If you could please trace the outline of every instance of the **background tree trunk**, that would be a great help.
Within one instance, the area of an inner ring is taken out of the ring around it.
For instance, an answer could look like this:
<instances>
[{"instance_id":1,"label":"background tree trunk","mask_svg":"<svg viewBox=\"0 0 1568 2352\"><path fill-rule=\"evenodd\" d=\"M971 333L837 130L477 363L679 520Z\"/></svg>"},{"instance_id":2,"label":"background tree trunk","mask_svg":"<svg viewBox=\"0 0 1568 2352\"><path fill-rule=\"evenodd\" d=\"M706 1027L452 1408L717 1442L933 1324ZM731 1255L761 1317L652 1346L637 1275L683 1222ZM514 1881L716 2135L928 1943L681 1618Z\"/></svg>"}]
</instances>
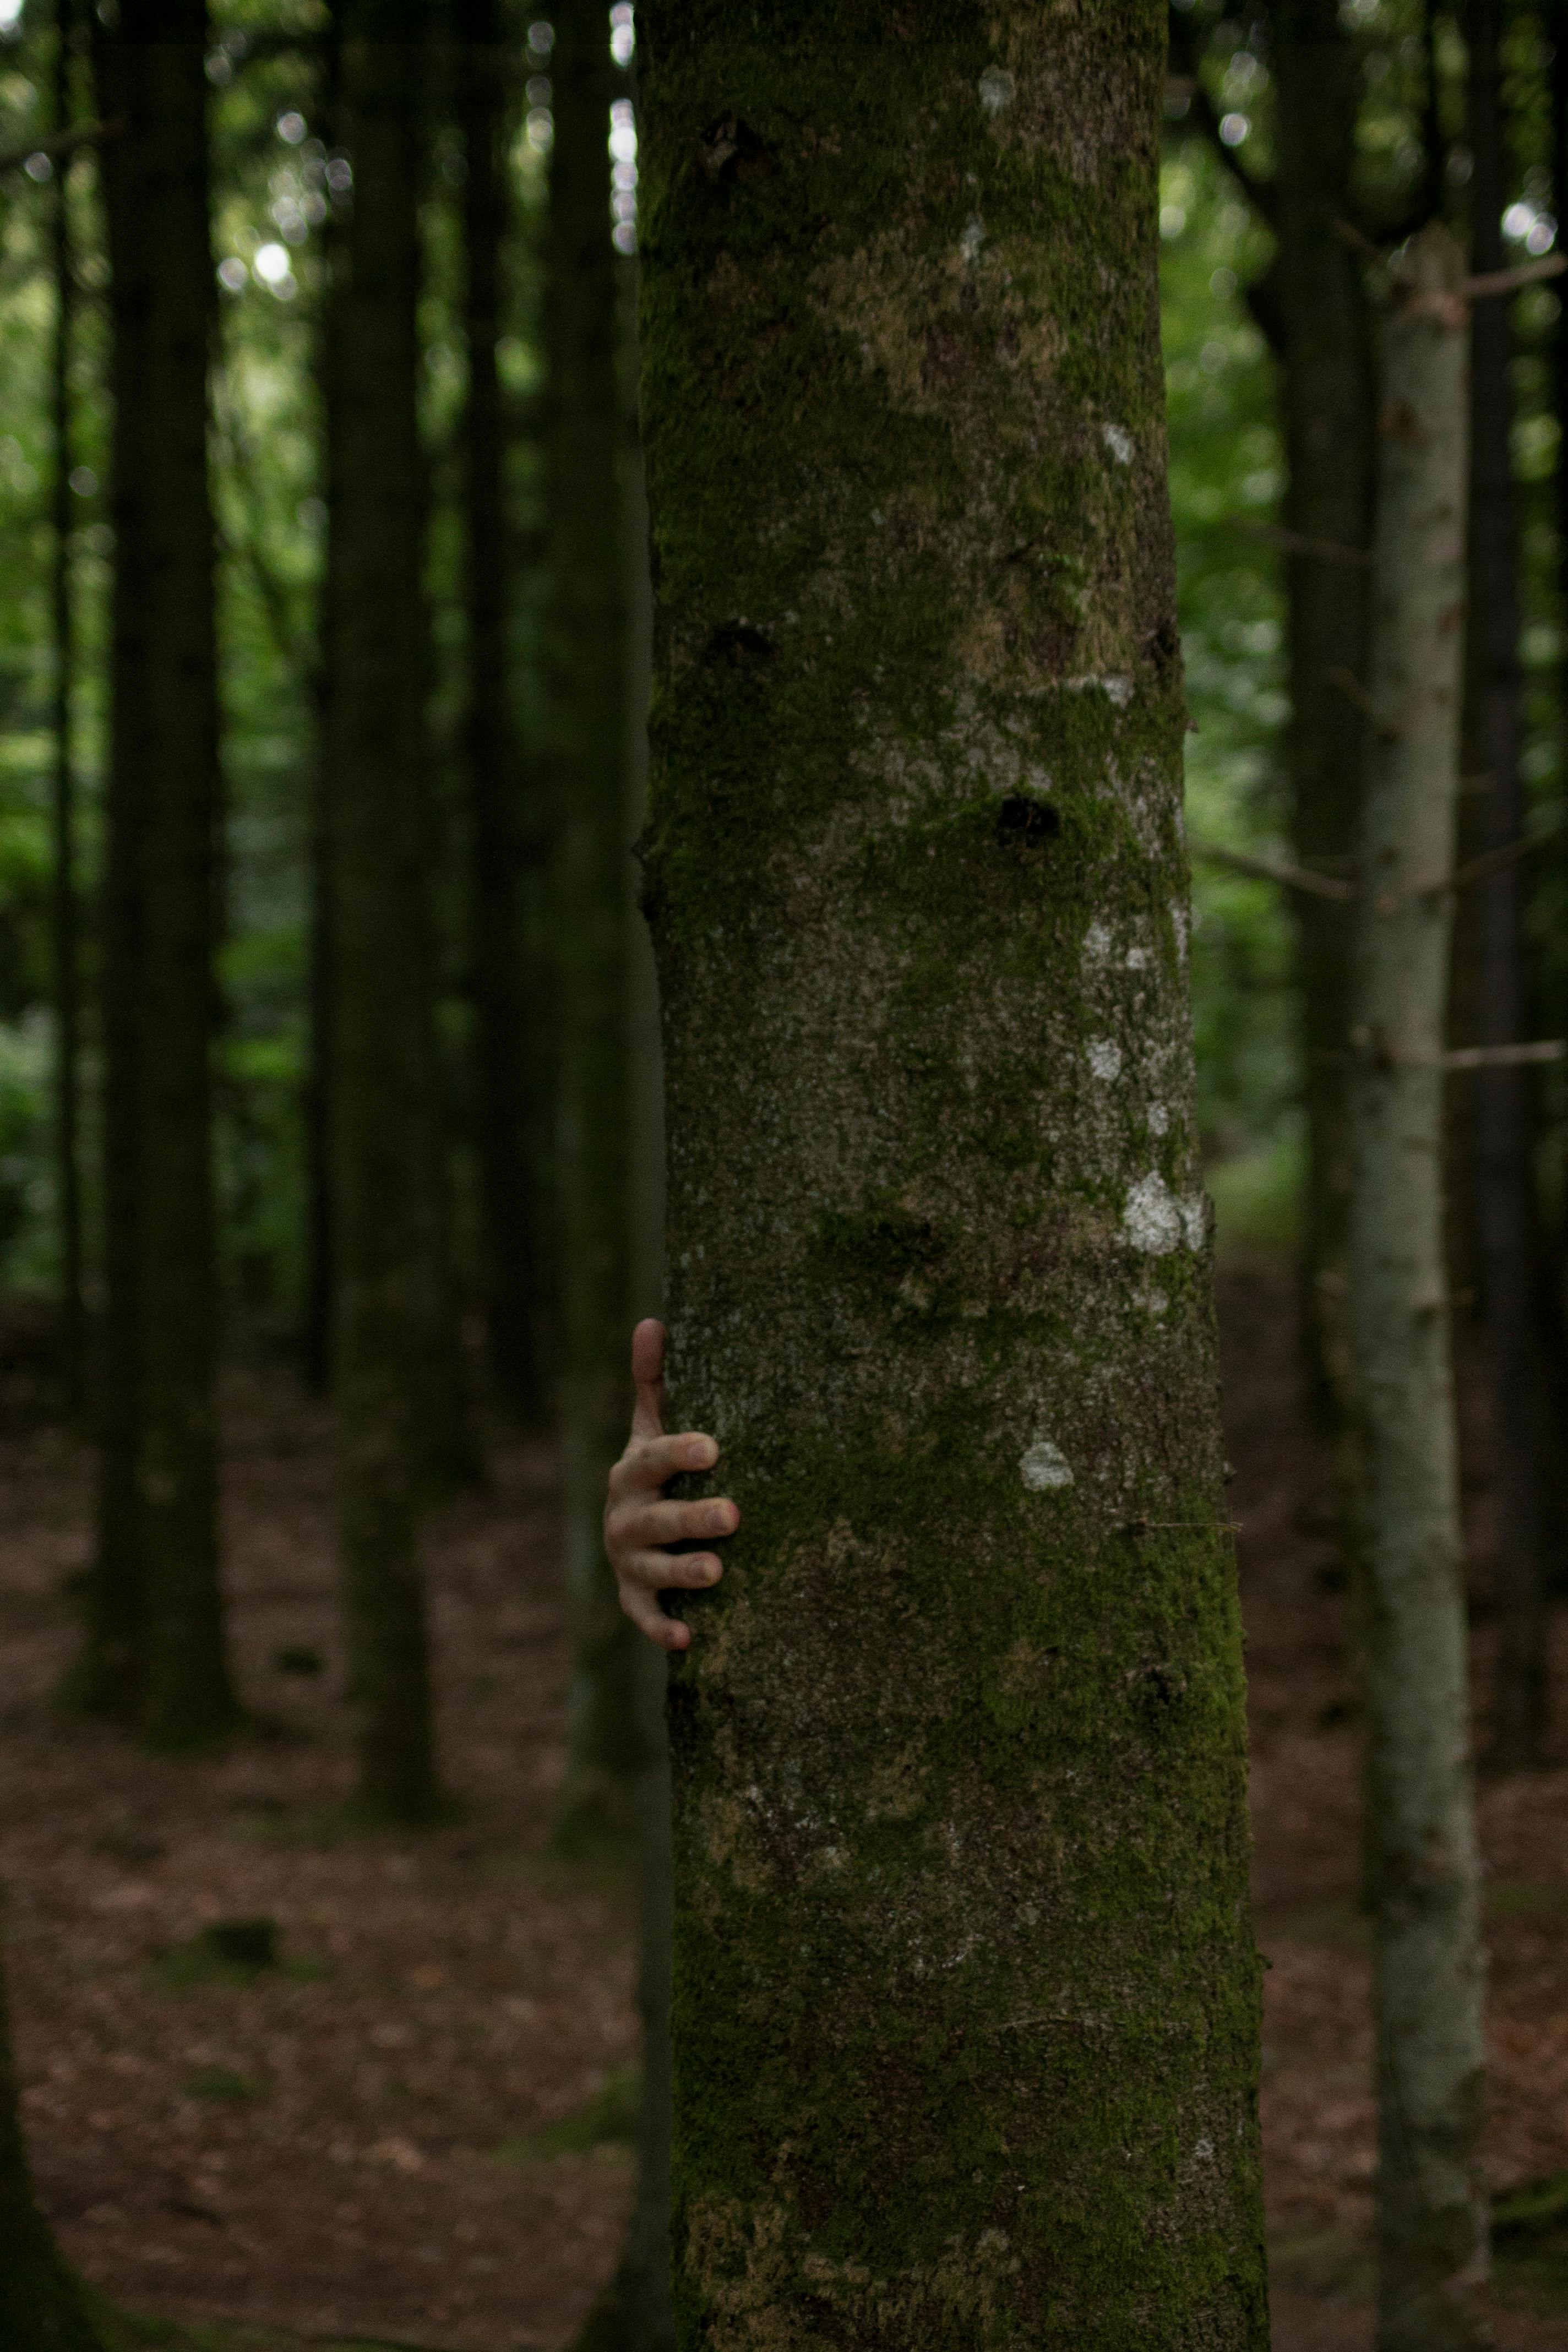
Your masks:
<instances>
[{"instance_id":1,"label":"background tree trunk","mask_svg":"<svg viewBox=\"0 0 1568 2352\"><path fill-rule=\"evenodd\" d=\"M206 443L208 326L213 281L207 228L205 21L200 0L124 0L114 30L98 33L101 112L128 125L103 151L113 328L115 571L104 1008L106 1254L109 1296L103 1365L103 1470L83 1696L125 1709L134 1697L144 1735L159 1746L195 1745L224 1734L237 1717L225 1656L218 1570L215 1410L216 1289L211 1117L217 719Z\"/></svg>"},{"instance_id":2,"label":"background tree trunk","mask_svg":"<svg viewBox=\"0 0 1568 2352\"><path fill-rule=\"evenodd\" d=\"M1379 715L1363 835L1356 969L1352 1307L1366 1478L1367 1686L1371 1722L1369 1792L1376 1910L1376 2004L1380 2108L1378 2347L1386 2352L1452 2352L1481 2342L1475 2300L1486 2279L1486 2215L1475 2169L1483 2065L1478 1860L1468 1755L1467 1649L1442 1203L1443 1056L1452 894L1420 887L1452 869L1458 787L1467 438L1462 253L1436 226L1419 240L1386 338L1384 455L1377 534L1374 695Z\"/></svg>"},{"instance_id":3,"label":"background tree trunk","mask_svg":"<svg viewBox=\"0 0 1568 2352\"><path fill-rule=\"evenodd\" d=\"M52 921L56 1032L56 1160L60 1263L60 1349L63 1398L68 1417L79 1421L86 1402L86 1343L79 1131L79 989L73 705L77 674L72 562L73 408L70 378L75 324L75 287L68 186L69 157L62 156L56 169L53 228L55 329L52 357L53 487L54 771L52 800ZM73 0L57 0L54 111L57 127L64 131L71 123L77 21Z\"/></svg>"},{"instance_id":4,"label":"background tree trunk","mask_svg":"<svg viewBox=\"0 0 1568 2352\"><path fill-rule=\"evenodd\" d=\"M335 691L331 751L335 1239L337 1282L335 1372L340 1423L342 1560L363 1800L373 1811L407 1820L428 1814L437 1801L419 1519L427 1481L428 1210L420 1194L429 1172L423 1140L429 1070L424 1038L426 846L421 819L424 661L420 612L423 496L416 413L420 79L426 68L423 17L398 0L344 0L338 13L354 187L340 357L341 433L334 520L339 532Z\"/></svg>"},{"instance_id":5,"label":"background tree trunk","mask_svg":"<svg viewBox=\"0 0 1568 2352\"><path fill-rule=\"evenodd\" d=\"M0 1972L0 2341L9 2352L102 2352L100 2336L89 2316L88 2297L64 2262L36 2204L22 2129L3 1972Z\"/></svg>"},{"instance_id":6,"label":"background tree trunk","mask_svg":"<svg viewBox=\"0 0 1568 2352\"><path fill-rule=\"evenodd\" d=\"M607 137L613 84L606 12L597 0L568 0L554 12L555 41L551 58L554 116L546 323L550 479L547 645L551 753L557 829L554 930L558 961L560 1062L559 1223L562 1253L563 1404L567 1588L574 1645L568 1768L555 1836L563 1852L631 1834L637 1762L636 1633L618 1610L599 1529L607 1470L623 1446L628 1411L626 897L630 848L625 805L625 570L621 499L616 254L611 240Z\"/></svg>"},{"instance_id":7,"label":"background tree trunk","mask_svg":"<svg viewBox=\"0 0 1568 2352\"><path fill-rule=\"evenodd\" d=\"M539 1356L539 1224L525 1139L523 1027L528 1017L521 997L521 922L519 898L521 770L510 702L509 530L504 431L496 358L508 226L506 133L510 116L509 64L498 0L460 0L458 15L459 114L467 163L463 201L468 377L466 493L468 704L465 744L468 814L477 1154L482 1213L483 1295L491 1394L523 1426L542 1423L545 1409Z\"/></svg>"},{"instance_id":8,"label":"background tree trunk","mask_svg":"<svg viewBox=\"0 0 1568 2352\"><path fill-rule=\"evenodd\" d=\"M673 1422L716 1432L742 1526L672 1687L676 1851L674 2202L679 2340L733 2334L871 2347L1027 2340L1045 2348L1267 2345L1256 2120L1257 1964L1248 1918L1239 1636L1217 1418L1207 1234L1194 1114L1179 787L1183 722L1156 301L1156 173L1164 69L1163 11L1147 0L1047 20L1032 8L810 6L763 35L717 0L655 0L645 27L644 404L658 587L649 886L666 1029Z\"/></svg>"},{"instance_id":9,"label":"background tree trunk","mask_svg":"<svg viewBox=\"0 0 1568 2352\"><path fill-rule=\"evenodd\" d=\"M1362 263L1342 233L1348 216L1360 89L1359 58L1341 24L1337 0L1280 0L1269 17L1270 53L1278 89L1279 154L1274 188L1279 254L1270 278L1283 331L1280 381L1288 467L1285 520L1300 542L1286 559L1291 720L1288 739L1294 856L1307 867L1339 872L1355 847L1363 787L1364 723L1343 685L1367 677L1371 571L1354 559L1371 541L1375 409L1373 369ZM1343 1306L1350 1192L1349 1109L1343 1052L1349 1026L1352 928L1348 909L1319 897L1296 892L1301 1060L1307 1125L1302 1304L1310 1390L1320 1421L1335 1431L1347 1425L1348 1339Z\"/></svg>"},{"instance_id":10,"label":"background tree trunk","mask_svg":"<svg viewBox=\"0 0 1568 2352\"><path fill-rule=\"evenodd\" d=\"M1538 1267L1528 1072L1496 1066L1476 1073L1472 1096L1475 1202L1500 1513L1498 1592L1500 1626L1490 1760L1500 1769L1521 1769L1538 1761L1547 1714L1542 1395L1543 1379L1536 1297ZM1476 302L1471 328L1470 659L1478 767L1490 780L1479 803L1478 854L1506 846L1523 834L1526 812L1521 769L1522 712L1517 534L1513 501L1510 312L1505 299ZM1503 268L1502 213L1507 165L1500 81L1499 0L1470 0L1468 16L1473 267L1478 275ZM1527 1020L1522 868L1516 861L1477 885L1479 1044L1497 1046L1523 1041Z\"/></svg>"}]
</instances>

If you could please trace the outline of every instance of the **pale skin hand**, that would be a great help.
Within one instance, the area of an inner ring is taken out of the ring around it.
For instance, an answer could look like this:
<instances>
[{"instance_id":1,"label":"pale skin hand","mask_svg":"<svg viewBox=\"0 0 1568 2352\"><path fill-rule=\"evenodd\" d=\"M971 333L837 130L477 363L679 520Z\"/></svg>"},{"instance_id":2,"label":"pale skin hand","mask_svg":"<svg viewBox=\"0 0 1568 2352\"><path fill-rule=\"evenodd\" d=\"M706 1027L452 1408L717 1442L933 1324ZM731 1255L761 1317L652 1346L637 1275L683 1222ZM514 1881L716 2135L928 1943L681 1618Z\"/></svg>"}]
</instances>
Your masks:
<instances>
[{"instance_id":1,"label":"pale skin hand","mask_svg":"<svg viewBox=\"0 0 1568 2352\"><path fill-rule=\"evenodd\" d=\"M658 1592L675 1588L709 1589L723 1572L717 1556L704 1551L676 1555L659 1548L679 1541L717 1538L731 1534L739 1523L739 1510L729 1497L684 1502L665 1499L661 1489L679 1473L709 1470L718 1461L719 1448L711 1436L697 1432L667 1436L663 1429L665 1327L649 1318L637 1324L631 1339L636 1402L626 1450L611 1472L604 1521L605 1546L616 1579L621 1610L662 1649L680 1651L690 1644L690 1628L665 1615L658 1604Z\"/></svg>"}]
</instances>

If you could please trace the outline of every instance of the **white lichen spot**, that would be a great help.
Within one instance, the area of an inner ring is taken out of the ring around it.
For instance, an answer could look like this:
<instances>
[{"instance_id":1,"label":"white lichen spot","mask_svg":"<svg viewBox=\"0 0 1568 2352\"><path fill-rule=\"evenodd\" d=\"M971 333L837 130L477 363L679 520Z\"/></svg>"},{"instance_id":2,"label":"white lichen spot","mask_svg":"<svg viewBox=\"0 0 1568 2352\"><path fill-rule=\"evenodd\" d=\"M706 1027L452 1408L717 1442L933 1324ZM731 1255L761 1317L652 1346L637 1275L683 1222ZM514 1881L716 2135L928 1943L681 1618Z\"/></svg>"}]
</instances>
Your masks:
<instances>
[{"instance_id":1,"label":"white lichen spot","mask_svg":"<svg viewBox=\"0 0 1568 2352\"><path fill-rule=\"evenodd\" d=\"M1031 1491L1048 1491L1066 1487L1073 1483L1073 1472L1062 1453L1054 1444L1043 1438L1036 1440L1021 1456L1020 1467L1024 1486Z\"/></svg>"},{"instance_id":2,"label":"white lichen spot","mask_svg":"<svg viewBox=\"0 0 1568 2352\"><path fill-rule=\"evenodd\" d=\"M1205 2137L1198 2139L1194 2146L1193 2155L1195 2159L1212 2159L1214 2155L1213 2143Z\"/></svg>"},{"instance_id":3,"label":"white lichen spot","mask_svg":"<svg viewBox=\"0 0 1568 2352\"><path fill-rule=\"evenodd\" d=\"M973 268L978 259L984 239L984 223L978 215L973 215L966 224L960 238L960 251L966 265Z\"/></svg>"},{"instance_id":4,"label":"white lichen spot","mask_svg":"<svg viewBox=\"0 0 1568 2352\"><path fill-rule=\"evenodd\" d=\"M1016 98L1016 87L1014 76L1005 68L994 66L985 69L979 79L979 92L984 106L988 113L994 116L1008 108Z\"/></svg>"},{"instance_id":5,"label":"white lichen spot","mask_svg":"<svg viewBox=\"0 0 1568 2352\"><path fill-rule=\"evenodd\" d=\"M1162 1318L1168 1309L1169 1301L1165 1293L1157 1287L1151 1287L1144 1295L1143 1303L1149 1314L1156 1319Z\"/></svg>"},{"instance_id":6,"label":"white lichen spot","mask_svg":"<svg viewBox=\"0 0 1568 2352\"><path fill-rule=\"evenodd\" d=\"M1112 1040L1094 1039L1088 1045L1087 1055L1090 1070L1096 1077L1108 1082L1112 1081L1120 1075L1122 1065L1121 1050Z\"/></svg>"},{"instance_id":7,"label":"white lichen spot","mask_svg":"<svg viewBox=\"0 0 1568 2352\"><path fill-rule=\"evenodd\" d=\"M1122 425L1107 421L1101 426L1102 437L1116 461L1124 466L1131 463L1135 451L1133 437Z\"/></svg>"},{"instance_id":8,"label":"white lichen spot","mask_svg":"<svg viewBox=\"0 0 1568 2352\"><path fill-rule=\"evenodd\" d=\"M1097 920L1092 922L1085 935L1083 944L1083 957L1087 963L1102 962L1108 958L1111 946L1110 935L1105 925Z\"/></svg>"},{"instance_id":9,"label":"white lichen spot","mask_svg":"<svg viewBox=\"0 0 1568 2352\"><path fill-rule=\"evenodd\" d=\"M1202 1246L1205 1219L1205 1204L1201 1193L1184 1201L1173 1195L1158 1171L1153 1170L1131 1188L1123 1211L1123 1227L1132 1246L1146 1255L1168 1255L1179 1247L1184 1240L1194 1250Z\"/></svg>"},{"instance_id":10,"label":"white lichen spot","mask_svg":"<svg viewBox=\"0 0 1568 2352\"><path fill-rule=\"evenodd\" d=\"M1100 682L1104 692L1116 709L1124 709L1130 706L1134 692L1131 678L1121 675L1106 676Z\"/></svg>"},{"instance_id":11,"label":"white lichen spot","mask_svg":"<svg viewBox=\"0 0 1568 2352\"><path fill-rule=\"evenodd\" d=\"M1147 969L1150 961L1149 950L1141 946L1133 946L1128 950L1125 961L1126 969L1132 971L1138 971Z\"/></svg>"},{"instance_id":12,"label":"white lichen spot","mask_svg":"<svg viewBox=\"0 0 1568 2352\"><path fill-rule=\"evenodd\" d=\"M1184 963L1188 952L1189 932L1189 918L1187 909L1183 906L1173 902L1170 909L1172 924L1176 944L1178 960Z\"/></svg>"},{"instance_id":13,"label":"white lichen spot","mask_svg":"<svg viewBox=\"0 0 1568 2352\"><path fill-rule=\"evenodd\" d=\"M1151 1132L1157 1137L1162 1137L1169 1130L1170 1116L1167 1107L1159 1101L1150 1104L1147 1114L1147 1124Z\"/></svg>"}]
</instances>

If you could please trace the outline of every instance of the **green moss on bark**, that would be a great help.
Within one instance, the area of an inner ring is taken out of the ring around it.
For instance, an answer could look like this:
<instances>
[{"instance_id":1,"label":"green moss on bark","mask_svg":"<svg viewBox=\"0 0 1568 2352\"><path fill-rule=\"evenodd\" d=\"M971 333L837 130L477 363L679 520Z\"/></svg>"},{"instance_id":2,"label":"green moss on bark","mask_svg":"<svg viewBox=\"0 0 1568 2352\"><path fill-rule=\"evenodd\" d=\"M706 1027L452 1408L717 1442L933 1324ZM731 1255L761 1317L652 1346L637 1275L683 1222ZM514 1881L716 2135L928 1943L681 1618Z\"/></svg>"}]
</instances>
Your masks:
<instances>
[{"instance_id":1,"label":"green moss on bark","mask_svg":"<svg viewBox=\"0 0 1568 2352\"><path fill-rule=\"evenodd\" d=\"M1208 1251L1193 1110L1179 772L1184 715L1174 619L1155 291L1155 179L1163 22L1153 6L797 10L763 42L715 4L647 12L643 388L658 593L648 895L663 988L670 1142L670 1346L675 1423L714 1430L743 1517L719 1592L687 1603L696 1639L672 1691L678 1870L674 2172L678 2328L685 2345L1260 2347L1267 2341L1255 2115L1257 1969L1247 1908L1240 1636L1223 1499Z\"/></svg>"}]
</instances>

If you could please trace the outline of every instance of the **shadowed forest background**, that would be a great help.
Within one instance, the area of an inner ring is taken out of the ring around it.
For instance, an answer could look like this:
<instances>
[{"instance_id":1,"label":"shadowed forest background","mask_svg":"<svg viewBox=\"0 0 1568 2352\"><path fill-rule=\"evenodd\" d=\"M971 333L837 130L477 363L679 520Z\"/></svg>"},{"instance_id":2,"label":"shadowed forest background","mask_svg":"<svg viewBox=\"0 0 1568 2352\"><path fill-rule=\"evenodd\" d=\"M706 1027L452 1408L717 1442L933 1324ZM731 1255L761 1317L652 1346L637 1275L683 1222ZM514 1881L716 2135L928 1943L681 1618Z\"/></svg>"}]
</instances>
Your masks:
<instances>
[{"instance_id":1,"label":"shadowed forest background","mask_svg":"<svg viewBox=\"0 0 1568 2352\"><path fill-rule=\"evenodd\" d=\"M517 13L506 0L179 8L0 0L0 1734L5 1959L23 2116L39 2201L68 2259L118 2309L108 2340L199 2347L369 2341L459 2352L572 2344L637 2237L638 1872L658 1782L658 1688L604 1587L597 1506L629 1412L626 1334L660 1298L658 1018L637 896L651 616L637 410L637 58L631 6ZM1346 909L1365 703L1376 363L1389 255L1436 216L1491 271L1554 257L1568 155L1568 57L1549 5L1289 0L1239 15L1199 0L1173 12L1161 179L1162 312L1184 667L1194 1006L1248 1654L1258 1937L1267 1958L1263 2104L1278 2352L1369 2346L1375 2141L1346 1383ZM1490 1981L1484 2148L1504 2347L1561 2344L1568 2305L1568 1833L1563 1813L1568 1364L1568 842L1563 749L1568 676L1568 329L1547 276L1478 310L1461 858L1494 862L1457 906L1449 1045L1543 1046L1537 1062L1451 1074L1445 1141ZM132 87L129 26L205 44L202 86ZM121 127L150 97L174 126L164 172L141 179ZM162 316L195 346L178 384L147 358Z\"/></svg>"}]
</instances>

